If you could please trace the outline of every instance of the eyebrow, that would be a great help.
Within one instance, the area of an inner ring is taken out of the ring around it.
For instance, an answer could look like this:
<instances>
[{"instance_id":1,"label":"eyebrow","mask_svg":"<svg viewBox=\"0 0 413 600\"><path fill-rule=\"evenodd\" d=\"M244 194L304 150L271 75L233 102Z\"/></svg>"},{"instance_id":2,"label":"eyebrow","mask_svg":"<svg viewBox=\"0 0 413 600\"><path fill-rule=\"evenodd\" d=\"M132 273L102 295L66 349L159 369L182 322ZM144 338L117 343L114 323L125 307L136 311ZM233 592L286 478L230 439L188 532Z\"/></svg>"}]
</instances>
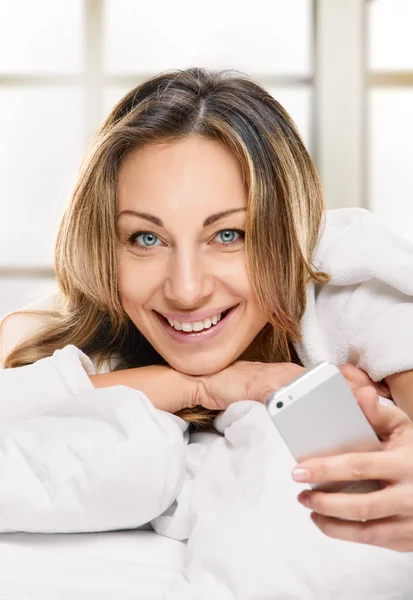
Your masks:
<instances>
[{"instance_id":1,"label":"eyebrow","mask_svg":"<svg viewBox=\"0 0 413 600\"><path fill-rule=\"evenodd\" d=\"M163 222L157 217L153 215L146 213L137 211L129 210L125 210L117 215L117 219L124 214L129 215L136 216L149 221L161 227L164 227ZM206 218L203 223L203 227L206 227L212 224L226 216L238 212L242 211L246 211L246 207L241 207L243 208L231 209L213 214Z\"/></svg>"}]
</instances>

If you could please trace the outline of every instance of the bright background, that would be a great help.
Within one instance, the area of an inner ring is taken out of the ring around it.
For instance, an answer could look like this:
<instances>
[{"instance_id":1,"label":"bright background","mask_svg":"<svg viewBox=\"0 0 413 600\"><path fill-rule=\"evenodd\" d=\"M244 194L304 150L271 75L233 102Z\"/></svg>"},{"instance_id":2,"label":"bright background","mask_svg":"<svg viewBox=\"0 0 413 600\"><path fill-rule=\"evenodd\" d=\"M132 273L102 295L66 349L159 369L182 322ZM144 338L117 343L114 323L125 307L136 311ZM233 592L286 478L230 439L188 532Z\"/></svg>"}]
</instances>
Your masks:
<instances>
[{"instance_id":1,"label":"bright background","mask_svg":"<svg viewBox=\"0 0 413 600\"><path fill-rule=\"evenodd\" d=\"M291 114L300 129L320 173L329 207L362 206L371 209L384 224L413 241L413 152L413 0L211 0L201 3L190 0L29 0L0 0L0 315L30 301L53 280L52 253L56 229L76 177L77 169L90 137L115 102L134 85L159 71L192 66L239 69L249 74L271 92Z\"/></svg>"}]
</instances>

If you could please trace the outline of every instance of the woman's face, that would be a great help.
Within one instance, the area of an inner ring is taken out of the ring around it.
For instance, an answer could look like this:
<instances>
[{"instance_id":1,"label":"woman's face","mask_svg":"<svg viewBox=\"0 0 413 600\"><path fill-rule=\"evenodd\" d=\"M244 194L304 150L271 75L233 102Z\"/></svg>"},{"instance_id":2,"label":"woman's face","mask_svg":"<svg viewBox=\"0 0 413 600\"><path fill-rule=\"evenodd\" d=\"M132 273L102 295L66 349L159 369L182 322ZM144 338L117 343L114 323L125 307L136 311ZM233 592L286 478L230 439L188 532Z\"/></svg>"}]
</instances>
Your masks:
<instances>
[{"instance_id":1,"label":"woman's face","mask_svg":"<svg viewBox=\"0 0 413 600\"><path fill-rule=\"evenodd\" d=\"M240 166L229 150L219 142L199 137L188 137L182 140L142 147L127 156L121 166L118 181L118 203L117 226L119 242L119 290L122 306L135 325L170 366L177 370L193 375L209 374L223 369L239 357L267 322L258 304L247 274L244 239L247 199Z\"/></svg>"}]
</instances>

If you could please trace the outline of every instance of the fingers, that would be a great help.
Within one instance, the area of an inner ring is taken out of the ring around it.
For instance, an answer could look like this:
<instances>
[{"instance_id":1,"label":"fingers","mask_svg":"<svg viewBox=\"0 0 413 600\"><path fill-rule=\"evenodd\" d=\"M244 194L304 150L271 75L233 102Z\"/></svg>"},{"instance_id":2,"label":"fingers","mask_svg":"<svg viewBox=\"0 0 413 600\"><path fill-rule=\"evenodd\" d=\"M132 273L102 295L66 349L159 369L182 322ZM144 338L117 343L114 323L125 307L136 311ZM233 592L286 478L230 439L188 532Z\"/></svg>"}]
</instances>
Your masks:
<instances>
[{"instance_id":1,"label":"fingers","mask_svg":"<svg viewBox=\"0 0 413 600\"><path fill-rule=\"evenodd\" d=\"M378 480L391 481L396 481L404 478L409 467L398 453L394 452L389 452L380 451L376 452L372 452L350 453L308 460L297 465L297 469L307 469L309 473L305 480L306 482L313 483L345 481ZM305 481L301 477L300 481Z\"/></svg>"},{"instance_id":2,"label":"fingers","mask_svg":"<svg viewBox=\"0 0 413 600\"><path fill-rule=\"evenodd\" d=\"M340 519L356 521L372 521L378 519L383 519L397 515L409 516L413 515L413 499L404 486L390 486L382 490L370 493L353 494L341 493L328 493L307 490L303 492L298 496L298 500L306 507L321 515Z\"/></svg>"},{"instance_id":3,"label":"fingers","mask_svg":"<svg viewBox=\"0 0 413 600\"><path fill-rule=\"evenodd\" d=\"M342 374L346 379L349 386L353 392L362 387L370 385L375 389L376 393L385 398L391 398L390 390L385 383L381 383L373 382L367 373L351 364L343 364L338 366Z\"/></svg>"},{"instance_id":4,"label":"fingers","mask_svg":"<svg viewBox=\"0 0 413 600\"><path fill-rule=\"evenodd\" d=\"M361 387L367 386L372 383L371 379L365 372L351 364L343 364L338 366L342 374L346 379L348 384L352 391Z\"/></svg>"},{"instance_id":5,"label":"fingers","mask_svg":"<svg viewBox=\"0 0 413 600\"><path fill-rule=\"evenodd\" d=\"M367 418L375 431L382 439L386 439L392 435L400 433L407 429L413 431L413 426L411 420L402 410L395 406L388 406L379 403L375 391L372 387L368 386L354 391L354 395Z\"/></svg>"},{"instance_id":6,"label":"fingers","mask_svg":"<svg viewBox=\"0 0 413 600\"><path fill-rule=\"evenodd\" d=\"M413 551L413 524L411 519L386 519L379 521L372 521L365 523L358 523L350 521L344 521L329 517L318 516L315 512L311 516L314 522L323 533L333 538L392 549L407 552Z\"/></svg>"}]
</instances>

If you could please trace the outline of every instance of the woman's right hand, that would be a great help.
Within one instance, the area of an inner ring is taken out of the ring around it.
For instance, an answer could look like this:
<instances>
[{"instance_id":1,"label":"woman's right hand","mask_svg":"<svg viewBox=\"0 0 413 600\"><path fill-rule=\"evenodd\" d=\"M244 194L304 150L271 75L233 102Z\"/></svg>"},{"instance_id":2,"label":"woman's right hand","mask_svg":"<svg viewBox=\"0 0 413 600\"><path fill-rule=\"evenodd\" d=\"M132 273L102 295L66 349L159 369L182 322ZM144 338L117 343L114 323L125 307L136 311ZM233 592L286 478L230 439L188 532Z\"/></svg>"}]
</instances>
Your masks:
<instances>
[{"instance_id":1,"label":"woman's right hand","mask_svg":"<svg viewBox=\"0 0 413 600\"><path fill-rule=\"evenodd\" d=\"M197 377L197 392L192 405L199 405L212 410L224 410L234 402L242 400L252 400L263 403L272 392L276 391L306 371L308 369L293 363L268 363L245 361L237 361L221 371L210 375ZM374 383L364 371L350 364L344 364L339 367L349 386L353 392L367 385L374 387L377 393L384 397L389 397L387 386Z\"/></svg>"}]
</instances>

